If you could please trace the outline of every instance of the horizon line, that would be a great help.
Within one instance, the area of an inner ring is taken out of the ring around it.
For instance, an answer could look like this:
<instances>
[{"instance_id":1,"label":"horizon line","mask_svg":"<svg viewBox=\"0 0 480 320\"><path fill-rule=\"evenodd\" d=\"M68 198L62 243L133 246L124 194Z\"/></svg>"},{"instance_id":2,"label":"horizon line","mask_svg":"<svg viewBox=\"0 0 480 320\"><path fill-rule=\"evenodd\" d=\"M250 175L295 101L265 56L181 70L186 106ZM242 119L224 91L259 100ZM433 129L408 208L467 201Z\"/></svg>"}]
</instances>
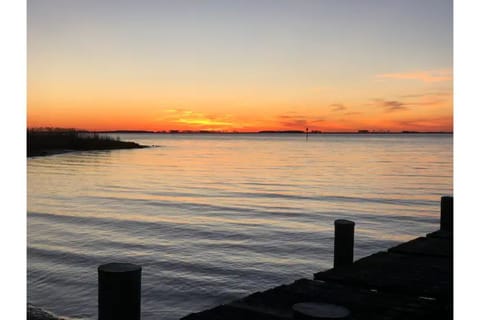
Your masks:
<instances>
[{"instance_id":1,"label":"horizon line","mask_svg":"<svg viewBox=\"0 0 480 320\"><path fill-rule=\"evenodd\" d=\"M242 131L202 130L178 130L174 129L168 130L148 130L126 129L104 130L91 130L72 128L48 127L33 127L26 130L53 131L76 131L92 133L137 133L160 134L453 134L453 131L427 131L405 130L398 131L382 130L368 130L364 129L353 131L340 131L304 130L269 130L247 131Z\"/></svg>"}]
</instances>

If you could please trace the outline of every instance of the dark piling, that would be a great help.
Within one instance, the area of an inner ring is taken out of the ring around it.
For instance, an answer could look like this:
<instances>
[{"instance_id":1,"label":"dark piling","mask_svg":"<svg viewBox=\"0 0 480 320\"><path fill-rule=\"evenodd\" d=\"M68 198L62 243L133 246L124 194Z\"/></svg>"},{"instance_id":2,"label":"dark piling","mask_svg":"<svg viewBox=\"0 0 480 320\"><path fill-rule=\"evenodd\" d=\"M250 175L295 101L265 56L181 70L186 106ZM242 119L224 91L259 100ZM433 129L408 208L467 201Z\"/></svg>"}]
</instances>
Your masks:
<instances>
[{"instance_id":1,"label":"dark piling","mask_svg":"<svg viewBox=\"0 0 480 320\"><path fill-rule=\"evenodd\" d=\"M335 230L334 251L334 268L350 265L353 263L354 253L354 229L355 223L352 221L341 219L334 221Z\"/></svg>"},{"instance_id":2,"label":"dark piling","mask_svg":"<svg viewBox=\"0 0 480 320\"><path fill-rule=\"evenodd\" d=\"M451 196L444 196L442 197L441 198L441 211L440 230L453 233L453 197Z\"/></svg>"},{"instance_id":3,"label":"dark piling","mask_svg":"<svg viewBox=\"0 0 480 320\"><path fill-rule=\"evenodd\" d=\"M128 263L111 263L98 266L98 320L140 320L141 302L141 266Z\"/></svg>"}]
</instances>

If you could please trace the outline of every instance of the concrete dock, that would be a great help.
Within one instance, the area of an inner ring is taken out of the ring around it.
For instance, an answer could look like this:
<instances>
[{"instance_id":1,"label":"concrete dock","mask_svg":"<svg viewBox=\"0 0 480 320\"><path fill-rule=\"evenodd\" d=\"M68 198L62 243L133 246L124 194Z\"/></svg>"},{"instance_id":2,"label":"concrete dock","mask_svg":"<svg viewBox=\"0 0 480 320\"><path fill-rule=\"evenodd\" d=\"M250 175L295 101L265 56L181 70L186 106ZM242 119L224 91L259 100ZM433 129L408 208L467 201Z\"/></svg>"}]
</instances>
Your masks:
<instances>
[{"instance_id":1,"label":"concrete dock","mask_svg":"<svg viewBox=\"0 0 480 320\"><path fill-rule=\"evenodd\" d=\"M332 269L314 274L313 279L300 279L288 285L282 285L266 291L255 293L241 299L202 312L190 314L180 320L238 320L242 319L257 320L292 319L355 319L359 320L390 319L453 319L453 218L451 223L442 226L440 230L398 245L385 251L368 256L349 264L337 266ZM346 308L351 312L347 317L323 316L319 314L298 315L294 310L294 305L306 302L321 309L326 305ZM453 205L448 213L444 211L442 202L442 215L453 216Z\"/></svg>"}]
</instances>

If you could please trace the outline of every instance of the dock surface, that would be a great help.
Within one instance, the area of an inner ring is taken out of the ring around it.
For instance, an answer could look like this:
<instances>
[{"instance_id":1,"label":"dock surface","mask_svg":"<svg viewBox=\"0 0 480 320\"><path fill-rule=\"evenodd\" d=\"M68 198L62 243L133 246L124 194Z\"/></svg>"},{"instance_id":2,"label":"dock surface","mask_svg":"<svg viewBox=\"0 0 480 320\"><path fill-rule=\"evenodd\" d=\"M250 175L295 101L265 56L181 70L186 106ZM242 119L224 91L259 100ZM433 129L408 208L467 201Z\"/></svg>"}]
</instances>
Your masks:
<instances>
[{"instance_id":1,"label":"dock surface","mask_svg":"<svg viewBox=\"0 0 480 320\"><path fill-rule=\"evenodd\" d=\"M360 259L349 265L335 268L314 274L313 279L300 279L288 285L282 285L269 290L255 293L241 299L204 311L190 314L180 320L238 320L242 319L257 320L295 319L292 309L293 304L305 302L327 303L342 306L351 311L351 319L363 320L390 319L453 319L453 233L439 230L388 249Z\"/></svg>"}]
</instances>

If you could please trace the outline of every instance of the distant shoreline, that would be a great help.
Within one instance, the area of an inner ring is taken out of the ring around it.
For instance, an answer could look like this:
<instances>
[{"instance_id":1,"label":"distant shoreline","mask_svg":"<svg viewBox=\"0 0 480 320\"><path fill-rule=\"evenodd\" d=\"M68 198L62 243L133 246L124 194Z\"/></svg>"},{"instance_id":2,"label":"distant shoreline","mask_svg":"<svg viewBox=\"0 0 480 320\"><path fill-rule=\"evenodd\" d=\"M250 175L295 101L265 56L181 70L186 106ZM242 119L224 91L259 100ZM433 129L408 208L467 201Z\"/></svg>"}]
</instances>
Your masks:
<instances>
[{"instance_id":1,"label":"distant shoreline","mask_svg":"<svg viewBox=\"0 0 480 320\"><path fill-rule=\"evenodd\" d=\"M178 130L162 131L128 130L98 131L81 131L73 129L57 129L43 130L29 129L27 132L27 157L47 156L79 151L95 151L108 150L131 149L146 148L150 146L141 145L135 142L127 141L123 141L107 136L102 136L99 134L165 134L169 135L182 134L193 135L197 134L228 135L254 135L277 134L320 135L356 135L360 136L377 135L410 135L414 134L423 135L439 134L452 135L454 132L419 132L415 131L387 132L360 130L356 132L331 132L291 130L283 131L272 131L268 130L253 132L231 132L209 131L182 131Z\"/></svg>"},{"instance_id":2,"label":"distant shoreline","mask_svg":"<svg viewBox=\"0 0 480 320\"><path fill-rule=\"evenodd\" d=\"M359 130L362 132L334 132L312 131L291 130L281 131L265 130L261 131L249 132L211 131L194 131L186 130L184 131L180 130L158 131L132 130L113 130L109 131L90 131L91 133L106 134L175 134L260 134L308 134L334 134L357 135L361 135L378 134L382 135L389 134L435 134L453 134L453 132L443 131L420 132L416 131L386 132L380 131L369 131Z\"/></svg>"},{"instance_id":3,"label":"distant shoreline","mask_svg":"<svg viewBox=\"0 0 480 320\"><path fill-rule=\"evenodd\" d=\"M27 157L44 156L54 155L76 151L114 150L123 149L135 149L148 147L135 142L123 141L109 137L100 136L96 133L72 130L63 130L58 129L54 130L27 130Z\"/></svg>"}]
</instances>

